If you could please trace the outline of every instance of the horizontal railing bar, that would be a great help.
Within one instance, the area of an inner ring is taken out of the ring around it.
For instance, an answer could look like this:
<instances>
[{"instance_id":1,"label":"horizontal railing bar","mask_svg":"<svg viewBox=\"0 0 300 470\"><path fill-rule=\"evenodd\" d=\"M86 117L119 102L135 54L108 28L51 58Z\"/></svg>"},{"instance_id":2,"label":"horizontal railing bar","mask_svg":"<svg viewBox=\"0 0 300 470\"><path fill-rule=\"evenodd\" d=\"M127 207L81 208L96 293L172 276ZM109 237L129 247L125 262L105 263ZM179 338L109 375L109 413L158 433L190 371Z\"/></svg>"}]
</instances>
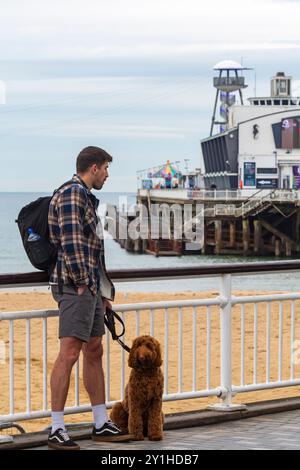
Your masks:
<instances>
[{"instance_id":1,"label":"horizontal railing bar","mask_svg":"<svg viewBox=\"0 0 300 470\"><path fill-rule=\"evenodd\" d=\"M170 301L163 301L139 303L122 304L114 304L114 310L121 312L155 309L172 308L177 308L181 307L184 308L200 306L222 306L224 300L220 297L216 297L211 299L178 300ZM232 305L260 302L300 300L300 293L292 293L290 294L277 294L246 296L232 296L231 301ZM38 310L35 311L4 312L0 314L0 320L16 320L34 318L46 318L58 316L58 310Z\"/></svg>"},{"instance_id":2,"label":"horizontal railing bar","mask_svg":"<svg viewBox=\"0 0 300 470\"><path fill-rule=\"evenodd\" d=\"M184 308L198 306L213 306L222 305L222 300L218 297L210 299L204 299L184 300L164 301L150 302L142 303L126 304L120 305L114 304L114 310L118 311L123 312L134 310L147 310L152 309L175 308L180 308L180 307Z\"/></svg>"},{"instance_id":3,"label":"horizontal railing bar","mask_svg":"<svg viewBox=\"0 0 300 470\"><path fill-rule=\"evenodd\" d=\"M8 312L4 312L0 313L0 321L3 320L11 320L30 319L34 319L56 317L58 316L58 310L37 310L35 311L28 311Z\"/></svg>"},{"instance_id":4,"label":"horizontal railing bar","mask_svg":"<svg viewBox=\"0 0 300 470\"><path fill-rule=\"evenodd\" d=\"M221 299L218 297L211 299L180 300L172 301L150 302L142 303L118 304L114 304L114 310L119 312L123 312L155 309L172 308L176 308L180 307L185 308L197 306L214 306L221 305L222 303ZM30 311L10 312L6 312L0 313L0 320L16 320L34 318L45 318L54 317L58 316L58 310L48 310L44 311L41 310L37 311Z\"/></svg>"},{"instance_id":5,"label":"horizontal railing bar","mask_svg":"<svg viewBox=\"0 0 300 470\"><path fill-rule=\"evenodd\" d=\"M174 401L190 399L195 398L202 398L212 396L216 397L220 397L221 395L221 389L219 388L215 388L217 389L204 390L197 392L184 392L165 395L163 396L163 400L164 402L169 401Z\"/></svg>"},{"instance_id":6,"label":"horizontal railing bar","mask_svg":"<svg viewBox=\"0 0 300 470\"><path fill-rule=\"evenodd\" d=\"M300 260L290 261L285 261L250 263L239 263L231 264L227 263L208 265L202 265L190 267L167 268L118 270L112 270L108 273L114 282L123 282L141 280L155 280L180 278L206 276L215 276L225 274L238 274L243 275L260 273L265 272L279 272L295 270L300 270ZM46 285L49 279L47 273L39 271L27 273L9 273L0 274L0 287L9 287L37 285Z\"/></svg>"},{"instance_id":7,"label":"horizontal railing bar","mask_svg":"<svg viewBox=\"0 0 300 470\"><path fill-rule=\"evenodd\" d=\"M215 389L208 390L204 390L197 392L187 392L163 395L163 401L173 401L189 399L196 398L202 398L210 396L214 396L216 397L221 395L221 391L220 387ZM45 411L33 411L29 413L17 413L13 415L0 415L0 422L3 423L15 421L21 421L31 419L36 419L50 417L51 415L51 410L47 410ZM64 415L82 413L91 411L91 405L82 405L78 407L69 407L64 409ZM117 401L112 401L110 402L106 402L107 409L110 409Z\"/></svg>"},{"instance_id":8,"label":"horizontal railing bar","mask_svg":"<svg viewBox=\"0 0 300 470\"><path fill-rule=\"evenodd\" d=\"M50 417L51 415L51 410L46 410L44 411L33 411L29 413L17 413L13 415L0 415L0 422L3 423L9 422L20 421L31 419L36 419ZM78 407L69 407L64 409L64 415L71 414L89 412L91 411L91 405L82 405ZM114 403L106 403L107 408L111 408Z\"/></svg>"},{"instance_id":9,"label":"horizontal railing bar","mask_svg":"<svg viewBox=\"0 0 300 470\"><path fill-rule=\"evenodd\" d=\"M298 293L290 293L276 294L256 295L250 296L252 295L242 296L232 296L231 301L231 305L241 304L263 302L292 300L296 300L300 299L300 292Z\"/></svg>"},{"instance_id":10,"label":"horizontal railing bar","mask_svg":"<svg viewBox=\"0 0 300 470\"><path fill-rule=\"evenodd\" d=\"M262 390L266 389L281 388L300 385L300 379L296 380L288 380L280 381L265 383L261 383L251 384L243 386L232 386L232 391L235 393L241 393L245 392Z\"/></svg>"}]
</instances>

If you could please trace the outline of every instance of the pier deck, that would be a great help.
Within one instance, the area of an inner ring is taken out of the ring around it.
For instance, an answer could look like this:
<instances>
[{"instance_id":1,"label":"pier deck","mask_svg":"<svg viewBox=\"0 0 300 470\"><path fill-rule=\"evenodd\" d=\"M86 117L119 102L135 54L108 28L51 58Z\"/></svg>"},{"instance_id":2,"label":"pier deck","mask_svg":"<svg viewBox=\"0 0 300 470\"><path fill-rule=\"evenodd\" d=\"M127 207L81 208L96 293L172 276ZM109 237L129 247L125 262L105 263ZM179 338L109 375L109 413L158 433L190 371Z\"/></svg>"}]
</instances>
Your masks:
<instances>
[{"instance_id":1,"label":"pier deck","mask_svg":"<svg viewBox=\"0 0 300 470\"><path fill-rule=\"evenodd\" d=\"M214 450L244 449L242 450L268 449L273 450L278 449L287 450L300 449L300 398L277 400L249 404L247 411L236 411L225 413L206 410L199 412L183 414L181 419L167 417L163 441L151 442L146 439L138 442L134 441L122 444L118 443L95 443L89 437L92 428L70 432L72 436L80 445L81 449L86 450L111 451L125 451L147 450L156 451L163 450L184 451L203 450L209 449ZM47 434L35 433L34 434L16 436L14 444L3 444L0 449L27 448L34 450L49 450L46 444Z\"/></svg>"}]
</instances>

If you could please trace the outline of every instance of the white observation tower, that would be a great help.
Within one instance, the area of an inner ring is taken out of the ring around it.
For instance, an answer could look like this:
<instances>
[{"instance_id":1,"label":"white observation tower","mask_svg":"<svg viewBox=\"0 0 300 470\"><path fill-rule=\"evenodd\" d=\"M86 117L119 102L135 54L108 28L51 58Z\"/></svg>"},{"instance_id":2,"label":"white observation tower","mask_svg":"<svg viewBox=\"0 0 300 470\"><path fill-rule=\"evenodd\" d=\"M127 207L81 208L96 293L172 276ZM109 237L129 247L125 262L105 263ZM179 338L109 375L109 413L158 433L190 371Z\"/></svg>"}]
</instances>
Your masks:
<instances>
[{"instance_id":1,"label":"white observation tower","mask_svg":"<svg viewBox=\"0 0 300 470\"><path fill-rule=\"evenodd\" d=\"M210 134L211 137L213 134L214 125L220 125L220 132L225 132L228 128L228 108L234 104L236 100L236 92L239 92L241 103L243 105L242 89L246 88L245 79L241 74L243 70L252 70L244 67L237 62L230 60L223 60L214 66L214 70L219 70L219 76L214 78L214 86L217 90L212 119ZM220 99L220 115L222 119L221 121L216 121L216 113L218 102Z\"/></svg>"}]
</instances>

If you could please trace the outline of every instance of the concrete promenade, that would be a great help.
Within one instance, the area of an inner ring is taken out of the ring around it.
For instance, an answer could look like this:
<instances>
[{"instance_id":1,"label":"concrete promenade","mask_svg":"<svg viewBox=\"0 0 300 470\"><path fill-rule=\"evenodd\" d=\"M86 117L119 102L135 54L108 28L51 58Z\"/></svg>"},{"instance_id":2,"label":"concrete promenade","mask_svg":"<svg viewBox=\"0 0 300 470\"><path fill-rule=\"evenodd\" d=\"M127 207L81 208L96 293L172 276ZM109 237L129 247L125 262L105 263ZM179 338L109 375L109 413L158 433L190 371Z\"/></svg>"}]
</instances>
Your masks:
<instances>
[{"instance_id":1,"label":"concrete promenade","mask_svg":"<svg viewBox=\"0 0 300 470\"><path fill-rule=\"evenodd\" d=\"M300 398L291 398L284 400L276 400L249 404L246 411L220 412L209 410L167 416L165 425L164 440L157 442L151 442L147 440L122 444L112 443L95 443L90 439L91 425L70 430L70 436L80 444L82 449L104 451L115 450L120 451L151 450L156 451L163 450L184 451L203 450L228 450L232 449L249 450L265 449L274 450L287 450L300 449ZM47 450L47 432L16 435L13 443L0 445L0 449L24 449Z\"/></svg>"}]
</instances>

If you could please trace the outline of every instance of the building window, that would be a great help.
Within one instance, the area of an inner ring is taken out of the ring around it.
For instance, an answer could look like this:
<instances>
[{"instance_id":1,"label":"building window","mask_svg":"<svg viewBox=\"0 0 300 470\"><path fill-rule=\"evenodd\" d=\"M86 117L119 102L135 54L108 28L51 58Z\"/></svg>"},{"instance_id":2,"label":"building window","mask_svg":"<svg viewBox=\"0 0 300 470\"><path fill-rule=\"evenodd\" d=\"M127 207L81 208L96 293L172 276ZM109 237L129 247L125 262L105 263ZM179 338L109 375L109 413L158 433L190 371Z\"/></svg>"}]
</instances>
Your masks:
<instances>
[{"instance_id":1,"label":"building window","mask_svg":"<svg viewBox=\"0 0 300 470\"><path fill-rule=\"evenodd\" d=\"M294 166L292 167L293 171L293 188L298 190L299 188L300 190L300 167L298 166Z\"/></svg>"},{"instance_id":2,"label":"building window","mask_svg":"<svg viewBox=\"0 0 300 470\"><path fill-rule=\"evenodd\" d=\"M280 80L280 93L285 93L287 92L286 81L284 80Z\"/></svg>"},{"instance_id":3,"label":"building window","mask_svg":"<svg viewBox=\"0 0 300 470\"><path fill-rule=\"evenodd\" d=\"M266 102L268 106L272 105L272 101L271 100L267 100L267 102Z\"/></svg>"},{"instance_id":4,"label":"building window","mask_svg":"<svg viewBox=\"0 0 300 470\"><path fill-rule=\"evenodd\" d=\"M280 105L281 104L280 100L274 100L274 105Z\"/></svg>"},{"instance_id":5,"label":"building window","mask_svg":"<svg viewBox=\"0 0 300 470\"><path fill-rule=\"evenodd\" d=\"M254 100L253 103L254 105L258 105L259 104L258 100Z\"/></svg>"},{"instance_id":6,"label":"building window","mask_svg":"<svg viewBox=\"0 0 300 470\"><path fill-rule=\"evenodd\" d=\"M281 125L281 148L288 149L300 149L300 118L288 118L282 120Z\"/></svg>"},{"instance_id":7,"label":"building window","mask_svg":"<svg viewBox=\"0 0 300 470\"><path fill-rule=\"evenodd\" d=\"M265 100L260 100L260 105L265 105Z\"/></svg>"},{"instance_id":8,"label":"building window","mask_svg":"<svg viewBox=\"0 0 300 470\"><path fill-rule=\"evenodd\" d=\"M284 105L288 105L288 100L282 100L282 104Z\"/></svg>"},{"instance_id":9,"label":"building window","mask_svg":"<svg viewBox=\"0 0 300 470\"><path fill-rule=\"evenodd\" d=\"M277 168L257 168L257 174L277 174Z\"/></svg>"}]
</instances>

